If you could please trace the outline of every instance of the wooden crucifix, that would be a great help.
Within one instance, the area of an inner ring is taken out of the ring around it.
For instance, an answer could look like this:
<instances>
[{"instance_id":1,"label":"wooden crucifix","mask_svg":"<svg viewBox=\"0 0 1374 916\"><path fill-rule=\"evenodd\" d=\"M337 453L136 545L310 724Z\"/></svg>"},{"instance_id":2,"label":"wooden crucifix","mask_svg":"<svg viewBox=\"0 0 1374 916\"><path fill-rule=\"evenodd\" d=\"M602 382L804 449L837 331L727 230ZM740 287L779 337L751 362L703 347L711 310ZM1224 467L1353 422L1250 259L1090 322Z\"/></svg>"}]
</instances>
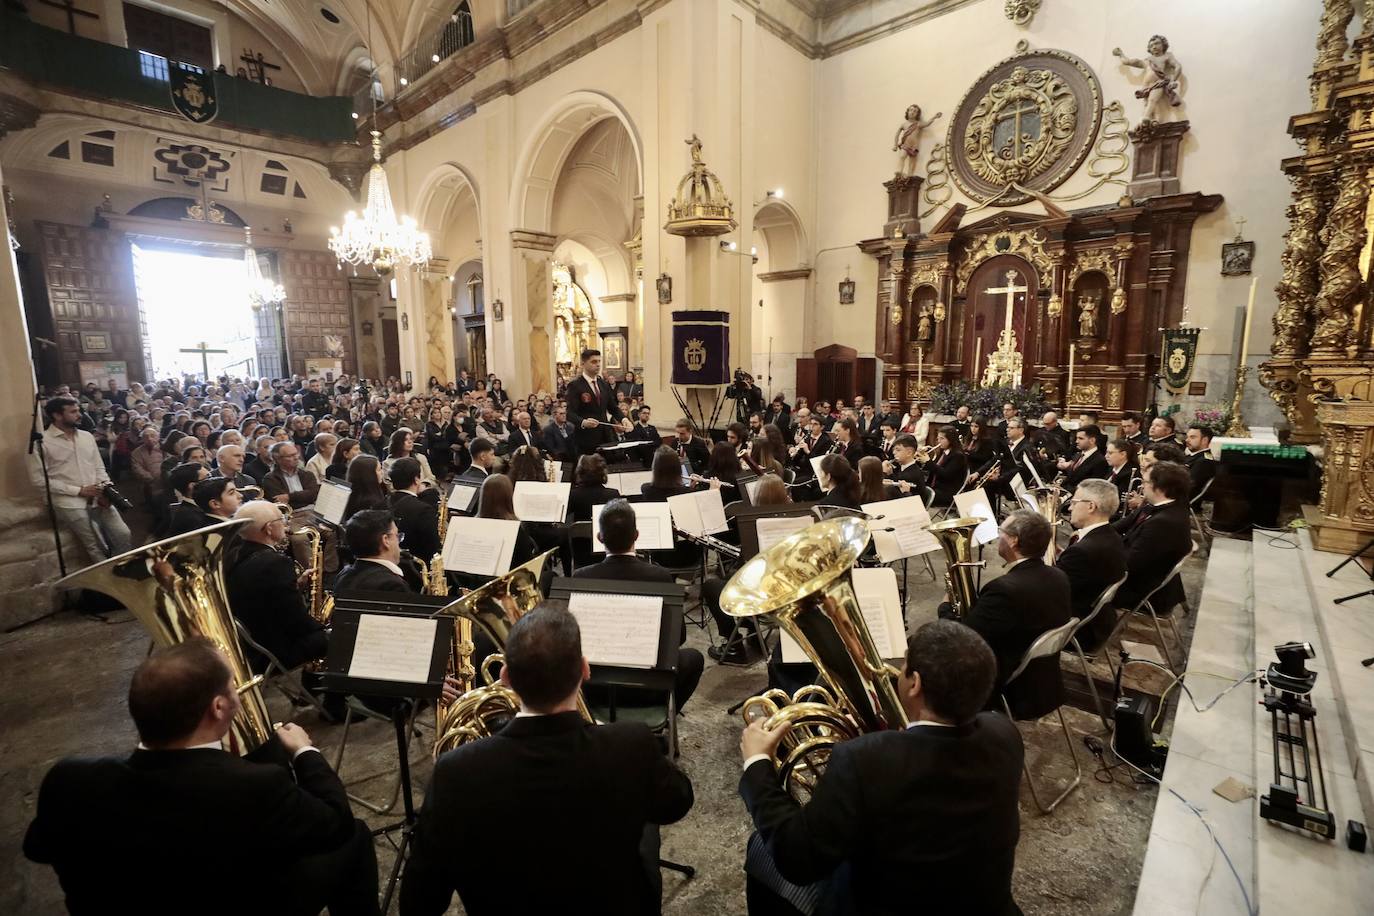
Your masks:
<instances>
[{"instance_id":1,"label":"wooden crucifix","mask_svg":"<svg viewBox=\"0 0 1374 916\"><path fill-rule=\"evenodd\" d=\"M92 19L99 19L100 15L76 7L73 0L38 0L43 4L66 11L69 34L76 35L75 17L79 15Z\"/></svg>"},{"instance_id":2,"label":"wooden crucifix","mask_svg":"<svg viewBox=\"0 0 1374 916\"><path fill-rule=\"evenodd\" d=\"M198 353L202 356L203 372L204 381L208 384L211 378L208 369L208 354L213 353L222 354L226 354L230 351L223 349L209 349L203 340L197 347L189 348L181 348L179 352L190 353Z\"/></svg>"},{"instance_id":3,"label":"wooden crucifix","mask_svg":"<svg viewBox=\"0 0 1374 916\"><path fill-rule=\"evenodd\" d=\"M267 70L281 70L280 66L265 61L262 52L255 53L245 47L244 53L239 59L245 62L247 67L246 72L249 79L257 81L263 85L272 86L272 81L267 75Z\"/></svg>"}]
</instances>

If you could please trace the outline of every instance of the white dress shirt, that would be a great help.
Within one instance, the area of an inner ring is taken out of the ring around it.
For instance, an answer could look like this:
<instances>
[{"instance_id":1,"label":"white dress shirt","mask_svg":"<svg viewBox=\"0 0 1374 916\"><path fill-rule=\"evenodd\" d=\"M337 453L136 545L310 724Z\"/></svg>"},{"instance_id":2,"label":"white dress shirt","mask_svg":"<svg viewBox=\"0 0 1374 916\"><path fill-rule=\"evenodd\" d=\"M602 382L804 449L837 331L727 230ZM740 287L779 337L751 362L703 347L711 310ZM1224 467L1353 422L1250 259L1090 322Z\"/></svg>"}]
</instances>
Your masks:
<instances>
[{"instance_id":1,"label":"white dress shirt","mask_svg":"<svg viewBox=\"0 0 1374 916\"><path fill-rule=\"evenodd\" d=\"M359 559L369 562L375 563L386 568L398 576L405 577L400 567L391 561L378 557L367 557Z\"/></svg>"},{"instance_id":2,"label":"white dress shirt","mask_svg":"<svg viewBox=\"0 0 1374 916\"><path fill-rule=\"evenodd\" d=\"M92 502L78 493L82 487L92 485L106 485L111 483L93 435L78 428L70 438L54 424L44 431L42 444L47 465L54 505L59 508L84 509ZM43 485L42 468L36 451L31 460L30 477L35 487L41 489Z\"/></svg>"}]
</instances>

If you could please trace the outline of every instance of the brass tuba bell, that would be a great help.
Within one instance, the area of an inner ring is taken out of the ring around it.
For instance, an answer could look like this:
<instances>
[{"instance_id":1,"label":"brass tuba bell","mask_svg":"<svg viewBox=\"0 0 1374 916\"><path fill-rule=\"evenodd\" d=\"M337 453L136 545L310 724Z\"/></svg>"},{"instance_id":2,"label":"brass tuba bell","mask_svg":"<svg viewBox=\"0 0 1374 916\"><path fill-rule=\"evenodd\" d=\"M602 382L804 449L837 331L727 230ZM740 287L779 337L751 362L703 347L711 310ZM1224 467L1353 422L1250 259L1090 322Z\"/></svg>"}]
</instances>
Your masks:
<instances>
[{"instance_id":1,"label":"brass tuba bell","mask_svg":"<svg viewBox=\"0 0 1374 916\"><path fill-rule=\"evenodd\" d=\"M110 596L129 609L149 633L158 648L173 646L198 635L209 639L227 656L242 708L234 718L228 737L230 752L245 756L268 741L275 733L259 686L263 677L253 675L241 650L224 586L224 553L229 541L247 521L237 520L217 524L141 547L73 573L55 583L56 587L89 589Z\"/></svg>"},{"instance_id":2,"label":"brass tuba bell","mask_svg":"<svg viewBox=\"0 0 1374 916\"><path fill-rule=\"evenodd\" d=\"M946 577L947 598L956 617L962 618L972 607L978 592L972 569L985 567L986 562L972 560L973 535L976 528L982 523L982 519L975 517L962 517L931 524L925 529L933 534L943 549L947 563Z\"/></svg>"}]
</instances>

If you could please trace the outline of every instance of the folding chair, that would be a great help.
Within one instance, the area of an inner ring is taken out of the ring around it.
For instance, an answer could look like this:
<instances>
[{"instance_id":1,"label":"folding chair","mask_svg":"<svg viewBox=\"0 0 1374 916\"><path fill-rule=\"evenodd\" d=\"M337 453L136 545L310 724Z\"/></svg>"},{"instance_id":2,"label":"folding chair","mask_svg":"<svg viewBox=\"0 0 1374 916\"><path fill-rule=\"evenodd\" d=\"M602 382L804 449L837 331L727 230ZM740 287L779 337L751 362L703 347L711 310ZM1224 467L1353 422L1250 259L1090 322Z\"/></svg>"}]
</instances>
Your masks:
<instances>
[{"instance_id":1,"label":"folding chair","mask_svg":"<svg viewBox=\"0 0 1374 916\"><path fill-rule=\"evenodd\" d=\"M241 644L259 653L268 660L268 666L262 673L265 686L269 686L281 692L293 706L310 706L323 716L329 718L319 698L305 688L303 681L304 665L289 669L272 653L254 640L241 621L235 618L234 623L238 638Z\"/></svg>"},{"instance_id":2,"label":"folding chair","mask_svg":"<svg viewBox=\"0 0 1374 916\"><path fill-rule=\"evenodd\" d=\"M1214 476L1206 481L1200 491L1189 500L1188 506L1191 523L1198 536L1198 540L1204 547L1203 556L1208 556L1210 552L1210 530L1199 515L1203 508L1203 503L1209 490L1216 478Z\"/></svg>"},{"instance_id":3,"label":"folding chair","mask_svg":"<svg viewBox=\"0 0 1374 916\"><path fill-rule=\"evenodd\" d=\"M674 691L666 690L664 702L648 704L629 704L614 702L603 705L588 705L593 717L597 722L631 721L641 722L656 732L666 729L669 741L671 757L677 759L680 752ZM603 688L611 691L615 688Z\"/></svg>"},{"instance_id":4,"label":"folding chair","mask_svg":"<svg viewBox=\"0 0 1374 916\"><path fill-rule=\"evenodd\" d=\"M1001 699L1004 710L1009 719L1016 721L1011 711L1005 691L1026 669L1031 662L1042 658L1057 657L1069 641L1079 622L1078 618L1071 618L1066 624L1046 632L1033 642L1017 667L1004 684ZM1063 716L1061 703L1056 709L1062 732L1074 763L1075 776L1068 786L1047 806L1041 800L1027 762L1023 756L1023 770L1035 804L1042 814L1050 814L1072 792L1082 783L1082 771L1074 746L1074 742Z\"/></svg>"},{"instance_id":5,"label":"folding chair","mask_svg":"<svg viewBox=\"0 0 1374 916\"><path fill-rule=\"evenodd\" d=\"M1126 581L1127 575L1123 574L1121 578L1104 589L1095 601L1088 615L1084 617L1070 635L1069 641L1079 658L1082 666L1083 675L1088 684L1094 702L1105 728L1111 729L1112 725L1098 692L1095 682L1089 671L1087 655L1084 651L1077 637L1078 632L1086 627L1109 606L1119 589ZM1108 642L1105 642L1091 653L1095 660L1097 652L1105 648Z\"/></svg>"},{"instance_id":6,"label":"folding chair","mask_svg":"<svg viewBox=\"0 0 1374 916\"><path fill-rule=\"evenodd\" d=\"M1153 624L1159 643L1159 647L1169 667L1176 675L1182 668L1175 665L1160 625L1160 614L1152 604L1152 600L1175 576L1179 576L1183 567L1191 557L1198 553L1200 548L1197 542L1193 542L1189 554L1182 558L1157 586L1141 599L1139 603L1121 616L1104 646L1108 645L1117 637L1127 621L1135 614L1148 613ZM1186 661L1182 638L1173 619L1172 608L1167 608L1165 613L1180 652L1181 661ZM1109 652L1106 657L1111 665L1111 657ZM1186 612L1187 604L1185 596L1183 604Z\"/></svg>"}]
</instances>

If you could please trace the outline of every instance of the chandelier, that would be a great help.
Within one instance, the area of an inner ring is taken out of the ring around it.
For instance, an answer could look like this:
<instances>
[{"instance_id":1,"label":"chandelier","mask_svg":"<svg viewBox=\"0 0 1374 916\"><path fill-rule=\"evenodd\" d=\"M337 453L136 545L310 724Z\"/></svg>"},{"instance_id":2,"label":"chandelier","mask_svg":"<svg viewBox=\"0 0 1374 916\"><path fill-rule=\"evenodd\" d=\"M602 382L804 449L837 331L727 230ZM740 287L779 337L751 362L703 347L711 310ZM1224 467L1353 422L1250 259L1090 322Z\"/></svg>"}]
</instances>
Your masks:
<instances>
[{"instance_id":1,"label":"chandelier","mask_svg":"<svg viewBox=\"0 0 1374 916\"><path fill-rule=\"evenodd\" d=\"M373 164L369 170L364 210L361 219L353 210L346 214L343 229L332 227L329 246L341 263L370 264L379 276L388 276L398 264L404 266L422 266L430 259L432 252L428 234L420 230L412 217L396 217L386 174L381 164L381 133L374 129L372 133Z\"/></svg>"},{"instance_id":2,"label":"chandelier","mask_svg":"<svg viewBox=\"0 0 1374 916\"><path fill-rule=\"evenodd\" d=\"M249 299L253 311L258 311L265 307L275 307L285 299L285 292L282 285L263 275L251 238L251 228L245 228L246 240L245 261Z\"/></svg>"}]
</instances>

